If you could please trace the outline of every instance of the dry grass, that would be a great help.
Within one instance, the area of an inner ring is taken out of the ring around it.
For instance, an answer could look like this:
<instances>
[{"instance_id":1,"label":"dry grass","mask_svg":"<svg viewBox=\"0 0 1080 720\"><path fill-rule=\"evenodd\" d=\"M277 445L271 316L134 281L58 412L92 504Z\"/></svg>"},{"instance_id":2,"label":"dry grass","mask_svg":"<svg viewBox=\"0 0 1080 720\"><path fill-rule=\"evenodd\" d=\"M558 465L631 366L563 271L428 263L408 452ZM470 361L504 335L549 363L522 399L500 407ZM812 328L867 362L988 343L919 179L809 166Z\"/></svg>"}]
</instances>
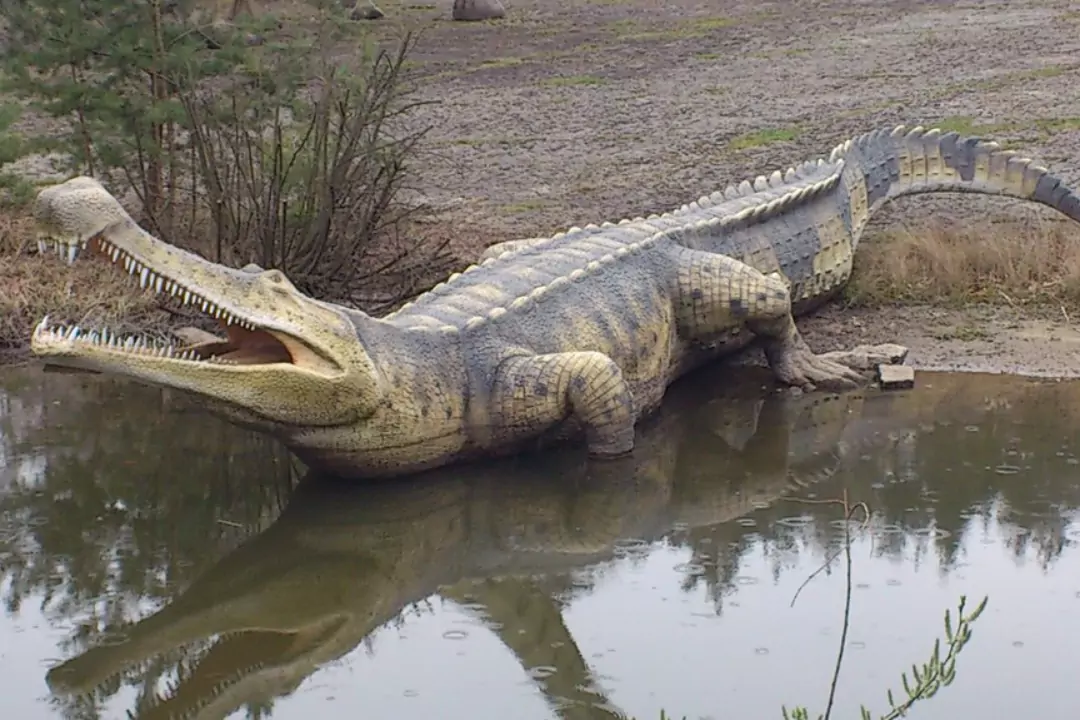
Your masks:
<instances>
[{"instance_id":1,"label":"dry grass","mask_svg":"<svg viewBox=\"0 0 1080 720\"><path fill-rule=\"evenodd\" d=\"M1080 233L1074 223L1050 220L1032 221L1010 221L973 223L938 221L889 232L860 246L856 255L854 276L846 292L847 299L854 304L871 305L917 303L958 305L976 302L1004 303L1013 306L1054 306L1074 310L1080 308Z\"/></svg>"},{"instance_id":2,"label":"dry grass","mask_svg":"<svg viewBox=\"0 0 1080 720\"><path fill-rule=\"evenodd\" d=\"M58 257L30 255L17 251L32 242L29 218L24 214L0 215L0 349L0 360L18 360L24 356L33 327L46 313L61 321L84 321L92 325L105 325L124 332L137 330L164 332L169 316L161 310L152 295L132 287L128 278L121 273L108 270L98 262L77 262L70 267Z\"/></svg>"},{"instance_id":3,"label":"dry grass","mask_svg":"<svg viewBox=\"0 0 1080 720\"><path fill-rule=\"evenodd\" d=\"M0 354L6 359L17 359L25 355L30 335L35 326L46 313L61 321L74 321L95 327L106 326L119 331L151 331L155 334L165 334L169 315L161 310L153 296L133 288L123 273L104 271L100 263L80 262L70 267L57 257L2 255L0 259L0 280L3 284L3 291L0 295Z\"/></svg>"}]
</instances>

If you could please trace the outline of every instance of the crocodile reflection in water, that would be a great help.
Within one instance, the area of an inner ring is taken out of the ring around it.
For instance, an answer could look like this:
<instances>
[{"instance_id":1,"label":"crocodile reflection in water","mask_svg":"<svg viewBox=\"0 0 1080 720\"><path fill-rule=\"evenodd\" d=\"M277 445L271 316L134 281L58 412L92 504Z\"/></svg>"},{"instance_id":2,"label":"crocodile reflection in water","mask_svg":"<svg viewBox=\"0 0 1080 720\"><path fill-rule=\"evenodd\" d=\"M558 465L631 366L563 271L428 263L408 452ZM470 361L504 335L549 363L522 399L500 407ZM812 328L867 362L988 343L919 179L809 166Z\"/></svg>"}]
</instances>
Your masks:
<instances>
[{"instance_id":1,"label":"crocodile reflection in water","mask_svg":"<svg viewBox=\"0 0 1080 720\"><path fill-rule=\"evenodd\" d=\"M703 403L690 389L672 396L660 415L640 428L636 452L624 459L595 464L569 449L531 457L435 470L408 482L357 487L309 476L301 483L287 508L272 526L219 561L164 608L51 670L46 678L54 692L85 693L158 655L188 649L190 660L169 692L135 709L135 717L223 717L247 704L264 702L293 691L320 666L341 657L410 605L436 594L480 611L525 669L556 668L554 673L536 673L538 685L561 718L620 716L605 697L562 619L559 599L570 588L569 571L612 557L620 538L657 539L679 522L695 528L732 521L829 471L838 462L837 446L863 395L810 395L799 398L740 394ZM207 651L193 651L191 646L215 640Z\"/></svg>"}]
</instances>

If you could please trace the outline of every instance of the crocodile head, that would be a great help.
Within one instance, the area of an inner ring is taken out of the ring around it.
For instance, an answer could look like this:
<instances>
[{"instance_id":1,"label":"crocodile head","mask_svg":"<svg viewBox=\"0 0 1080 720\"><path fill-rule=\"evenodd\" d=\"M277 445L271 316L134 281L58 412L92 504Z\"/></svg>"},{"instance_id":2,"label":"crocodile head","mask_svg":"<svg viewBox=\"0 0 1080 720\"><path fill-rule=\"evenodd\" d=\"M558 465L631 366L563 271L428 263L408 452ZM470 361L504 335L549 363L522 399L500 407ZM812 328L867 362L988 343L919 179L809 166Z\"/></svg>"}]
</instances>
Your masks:
<instances>
[{"instance_id":1,"label":"crocodile head","mask_svg":"<svg viewBox=\"0 0 1080 720\"><path fill-rule=\"evenodd\" d=\"M218 320L225 336L195 345L175 345L139 336L51 323L48 316L38 324L31 338L31 351L51 364L123 375L153 384L192 391L232 420L263 428L344 425L373 413L381 397L380 380L347 309L304 296L279 270L235 270L162 242L143 230L104 187L89 177L78 177L40 191L34 209L38 235L74 249L79 246L130 274L141 286L171 297Z\"/></svg>"}]
</instances>

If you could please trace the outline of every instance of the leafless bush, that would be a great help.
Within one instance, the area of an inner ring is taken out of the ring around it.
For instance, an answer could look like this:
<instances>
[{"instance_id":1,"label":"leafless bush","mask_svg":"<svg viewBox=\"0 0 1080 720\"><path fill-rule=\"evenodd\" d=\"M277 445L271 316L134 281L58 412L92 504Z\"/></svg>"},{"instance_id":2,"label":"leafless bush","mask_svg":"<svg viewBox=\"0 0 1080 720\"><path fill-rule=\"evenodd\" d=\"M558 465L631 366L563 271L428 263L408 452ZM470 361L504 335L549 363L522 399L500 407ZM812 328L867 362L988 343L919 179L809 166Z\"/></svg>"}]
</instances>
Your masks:
<instances>
[{"instance_id":1,"label":"leafless bush","mask_svg":"<svg viewBox=\"0 0 1080 720\"><path fill-rule=\"evenodd\" d=\"M444 244L431 246L404 236L412 210L398 202L398 194L409 178L409 161L427 129L414 127L409 114L417 105L404 90L400 74L413 37L407 36L394 53L376 49L361 60L357 72L340 66L323 56L311 60L310 82L298 93L266 86L280 81L279 64L296 63L292 53L284 54L250 82L236 83L226 92L191 94L182 98L192 126L191 141L213 226L213 252L217 260L237 264L253 261L262 266L281 268L302 291L316 296L366 307L390 304L415 291L417 281L451 260Z\"/></svg>"}]
</instances>

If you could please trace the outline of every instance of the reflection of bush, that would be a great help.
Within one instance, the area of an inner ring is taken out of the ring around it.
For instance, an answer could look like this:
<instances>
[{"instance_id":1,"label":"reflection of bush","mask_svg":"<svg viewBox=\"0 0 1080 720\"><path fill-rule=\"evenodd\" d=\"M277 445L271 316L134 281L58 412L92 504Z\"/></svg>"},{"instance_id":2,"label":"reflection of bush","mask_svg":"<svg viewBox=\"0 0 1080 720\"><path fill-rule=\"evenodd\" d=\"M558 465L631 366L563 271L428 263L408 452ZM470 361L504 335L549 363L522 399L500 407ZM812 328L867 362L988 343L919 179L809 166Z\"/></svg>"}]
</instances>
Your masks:
<instances>
[{"instance_id":1,"label":"reflection of bush","mask_svg":"<svg viewBox=\"0 0 1080 720\"><path fill-rule=\"evenodd\" d=\"M838 497L846 487L853 502L864 501L873 509L874 553L901 561L908 553L936 552L946 572L956 563L959 549L972 532L981 533L988 517L998 519L1003 542L1019 558L1032 549L1044 566L1054 562L1066 546L1065 532L1080 501L1080 487L1067 481L1075 460L1072 450L1062 447L1062 435L1046 432L1048 424L1080 429L1080 383L1061 383L974 375L928 376L916 393L878 396L862 403L833 452L834 468L791 465L792 476L818 475L818 481L806 490L822 497ZM746 513L756 524L748 529L736 522L690 528L680 540L710 561L704 562L705 574L687 578L686 588L706 584L718 608L725 596L736 591L735 579L748 555L769 557L775 577L796 564L800 554L809 552L821 560L841 544L843 532L830 512L817 506L778 502ZM915 534L911 530L936 530Z\"/></svg>"},{"instance_id":2,"label":"reflection of bush","mask_svg":"<svg viewBox=\"0 0 1080 720\"><path fill-rule=\"evenodd\" d=\"M39 483L15 480L0 498L0 520L7 528L8 541L0 548L0 564L9 583L4 602L12 613L32 594L41 593L50 616L82 619L69 644L71 650L91 644L100 627L108 627L139 613L138 602L146 598L166 600L219 555L250 534L259 531L276 517L291 485L289 457L276 444L205 415L163 412L163 393L128 383L52 374L44 384L36 373L25 373L23 379L37 379L39 385L23 385L19 391L20 411L35 421L14 429L17 418L7 419L1 429L6 456L38 454L45 469Z\"/></svg>"}]
</instances>

